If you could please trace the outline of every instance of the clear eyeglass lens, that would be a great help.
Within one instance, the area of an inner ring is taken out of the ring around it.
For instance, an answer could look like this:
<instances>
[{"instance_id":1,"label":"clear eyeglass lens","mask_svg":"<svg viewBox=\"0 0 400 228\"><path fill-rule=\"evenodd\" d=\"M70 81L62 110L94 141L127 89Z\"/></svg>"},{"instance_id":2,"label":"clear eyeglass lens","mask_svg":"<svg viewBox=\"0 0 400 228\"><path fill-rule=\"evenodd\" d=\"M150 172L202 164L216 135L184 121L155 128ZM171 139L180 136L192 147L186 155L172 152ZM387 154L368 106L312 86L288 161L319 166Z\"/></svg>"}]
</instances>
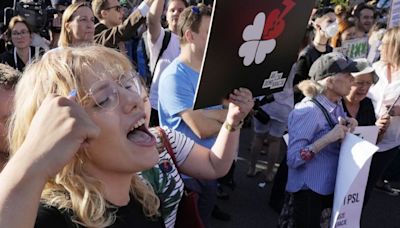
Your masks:
<instances>
[{"instance_id":1,"label":"clear eyeglass lens","mask_svg":"<svg viewBox=\"0 0 400 228\"><path fill-rule=\"evenodd\" d=\"M90 93L95 103L100 107L107 110L111 110L115 108L118 104L119 103L118 88L116 88L115 83L109 80L103 80L97 82L93 84L90 90Z\"/></svg>"},{"instance_id":2,"label":"clear eyeglass lens","mask_svg":"<svg viewBox=\"0 0 400 228\"><path fill-rule=\"evenodd\" d=\"M96 105L102 108L107 110L111 110L118 106L119 102L119 94L118 87L122 87L122 89L141 95L141 85L137 76L133 75L121 75L117 82L110 80L101 80L94 83L89 90L89 94L92 98Z\"/></svg>"},{"instance_id":3,"label":"clear eyeglass lens","mask_svg":"<svg viewBox=\"0 0 400 228\"><path fill-rule=\"evenodd\" d=\"M139 95L141 95L141 86L138 77L134 75L121 75L118 81L119 81L119 83L123 88L135 93L136 93Z\"/></svg>"}]
</instances>

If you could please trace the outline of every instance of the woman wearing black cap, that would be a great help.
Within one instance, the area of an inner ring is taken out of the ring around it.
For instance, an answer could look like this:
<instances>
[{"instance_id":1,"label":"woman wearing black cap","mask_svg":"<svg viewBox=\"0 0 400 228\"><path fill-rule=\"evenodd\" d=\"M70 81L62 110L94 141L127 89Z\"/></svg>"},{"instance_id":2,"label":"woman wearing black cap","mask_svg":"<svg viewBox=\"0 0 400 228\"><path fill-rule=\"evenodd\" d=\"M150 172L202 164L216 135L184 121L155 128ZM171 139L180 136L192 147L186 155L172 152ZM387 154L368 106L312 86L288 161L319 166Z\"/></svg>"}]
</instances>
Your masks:
<instances>
[{"instance_id":1,"label":"woman wearing black cap","mask_svg":"<svg viewBox=\"0 0 400 228\"><path fill-rule=\"evenodd\" d=\"M293 194L295 228L319 228L322 209L333 207L333 197L340 147L340 139L344 138L345 134L356 127L358 122L354 119L346 117L342 104L341 99L349 93L354 79L350 72L357 71L354 62L340 53L329 53L318 58L311 67L310 72L311 80L304 81L299 84L299 88L306 97L301 103L297 104L294 110L290 113L288 122L289 140L287 156L288 172L288 179L286 190Z\"/></svg>"}]
</instances>

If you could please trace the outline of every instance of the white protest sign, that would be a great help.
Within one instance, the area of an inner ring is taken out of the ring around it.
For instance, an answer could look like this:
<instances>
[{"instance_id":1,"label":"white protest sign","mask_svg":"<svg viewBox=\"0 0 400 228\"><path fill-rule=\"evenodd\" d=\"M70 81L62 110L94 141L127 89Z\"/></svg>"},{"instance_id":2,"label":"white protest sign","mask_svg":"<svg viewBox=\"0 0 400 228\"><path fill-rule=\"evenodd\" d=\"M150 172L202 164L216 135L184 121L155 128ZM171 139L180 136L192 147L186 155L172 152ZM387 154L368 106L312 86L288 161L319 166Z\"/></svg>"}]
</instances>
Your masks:
<instances>
[{"instance_id":1,"label":"white protest sign","mask_svg":"<svg viewBox=\"0 0 400 228\"><path fill-rule=\"evenodd\" d=\"M371 126L360 126L356 127L353 133L355 135L373 144L376 144L377 139L379 130L377 126L373 125Z\"/></svg>"},{"instance_id":2,"label":"white protest sign","mask_svg":"<svg viewBox=\"0 0 400 228\"><path fill-rule=\"evenodd\" d=\"M368 37L363 37L365 38L361 38L343 41L341 47L335 48L334 51L339 52L343 54L352 59L362 58L366 58L368 54L369 49L368 41Z\"/></svg>"},{"instance_id":3,"label":"white protest sign","mask_svg":"<svg viewBox=\"0 0 400 228\"><path fill-rule=\"evenodd\" d=\"M331 222L331 227L352 228L360 228L359 224L364 197L365 189L368 177L370 164L372 155L378 150L378 147L371 143L361 138L349 133L348 132L341 145L335 188L334 199ZM377 138L377 131L372 130L372 128L365 131L363 137L369 137L375 132L376 136L371 138Z\"/></svg>"}]
</instances>

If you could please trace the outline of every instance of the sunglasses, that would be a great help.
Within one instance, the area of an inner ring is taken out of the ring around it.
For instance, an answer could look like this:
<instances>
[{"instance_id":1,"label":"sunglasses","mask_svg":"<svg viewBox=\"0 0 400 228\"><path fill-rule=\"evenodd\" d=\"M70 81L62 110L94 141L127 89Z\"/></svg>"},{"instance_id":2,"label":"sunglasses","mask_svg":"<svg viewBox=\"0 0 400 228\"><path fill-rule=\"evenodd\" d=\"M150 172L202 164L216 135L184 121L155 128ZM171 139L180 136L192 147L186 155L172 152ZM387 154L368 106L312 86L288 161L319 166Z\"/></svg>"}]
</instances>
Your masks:
<instances>
[{"instance_id":1,"label":"sunglasses","mask_svg":"<svg viewBox=\"0 0 400 228\"><path fill-rule=\"evenodd\" d=\"M122 8L120 5L115 5L117 6L114 6L106 8L104 9L107 10L114 9L118 12L120 12Z\"/></svg>"},{"instance_id":2,"label":"sunglasses","mask_svg":"<svg viewBox=\"0 0 400 228\"><path fill-rule=\"evenodd\" d=\"M189 17L193 17L193 15L197 15L196 16L200 15L201 12L199 7L195 6L194 5L191 9L191 11L188 16L187 16L182 24L181 29L181 37L183 37L184 33L184 31L183 30L187 23Z\"/></svg>"}]
</instances>

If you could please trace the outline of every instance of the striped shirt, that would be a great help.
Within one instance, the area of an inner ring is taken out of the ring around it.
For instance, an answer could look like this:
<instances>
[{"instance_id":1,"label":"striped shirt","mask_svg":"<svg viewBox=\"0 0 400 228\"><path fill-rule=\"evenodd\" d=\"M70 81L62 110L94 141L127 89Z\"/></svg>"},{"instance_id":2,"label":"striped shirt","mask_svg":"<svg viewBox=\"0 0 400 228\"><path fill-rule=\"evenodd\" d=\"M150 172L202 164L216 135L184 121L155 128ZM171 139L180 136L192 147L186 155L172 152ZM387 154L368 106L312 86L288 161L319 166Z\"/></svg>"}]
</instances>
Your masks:
<instances>
[{"instance_id":1,"label":"striped shirt","mask_svg":"<svg viewBox=\"0 0 400 228\"><path fill-rule=\"evenodd\" d=\"M157 143L157 147L159 150L159 163L151 169L142 172L139 175L150 183L160 200L160 210L163 217L166 228L173 228L175 224L176 216L179 203L183 193L184 185L182 180L176 168L172 159L163 145L156 129L150 129L153 134L156 135ZM194 141L177 131L167 128L163 128L173 150L178 166L182 165L192 149L194 145Z\"/></svg>"},{"instance_id":2,"label":"striped shirt","mask_svg":"<svg viewBox=\"0 0 400 228\"><path fill-rule=\"evenodd\" d=\"M323 113L319 107L309 100L309 98L305 98L302 102L297 105L294 110L290 113L288 126L289 134L289 141L287 155L287 163L289 168L288 173L288 180L286 188L287 192L296 192L303 189L309 189L322 195L328 195L333 193L335 184L338 161L340 149L340 142L338 141L330 144L324 148L309 161L305 161L301 159L300 154L301 149L305 148L329 132L331 128ZM346 117L341 101L336 104L323 95L319 95L315 97L328 112L334 124L338 124L338 117Z\"/></svg>"}]
</instances>

